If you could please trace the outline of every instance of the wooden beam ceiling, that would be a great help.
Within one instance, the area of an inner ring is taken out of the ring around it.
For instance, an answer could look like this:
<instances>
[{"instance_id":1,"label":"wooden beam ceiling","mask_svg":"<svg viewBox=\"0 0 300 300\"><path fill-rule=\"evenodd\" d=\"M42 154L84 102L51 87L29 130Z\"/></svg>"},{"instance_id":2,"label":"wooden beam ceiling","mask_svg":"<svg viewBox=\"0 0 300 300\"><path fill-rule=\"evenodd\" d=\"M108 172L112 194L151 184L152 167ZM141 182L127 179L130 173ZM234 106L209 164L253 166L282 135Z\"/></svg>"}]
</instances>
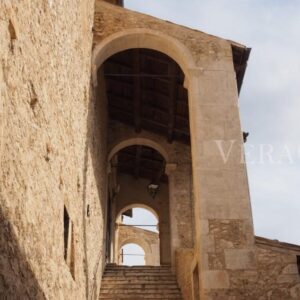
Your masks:
<instances>
[{"instance_id":1,"label":"wooden beam ceiling","mask_svg":"<svg viewBox=\"0 0 300 300\"><path fill-rule=\"evenodd\" d=\"M142 154L143 146L139 145L136 148L135 165L134 174L135 178L139 178L140 170L141 156Z\"/></svg>"},{"instance_id":2,"label":"wooden beam ceiling","mask_svg":"<svg viewBox=\"0 0 300 300\"><path fill-rule=\"evenodd\" d=\"M176 62L167 56L159 52L147 49L130 49L114 55L105 62L104 67L104 71L107 84L108 108L110 119L122 122L134 127L134 130L138 133L144 129L165 136L166 140L170 143L177 141L190 144L188 104L187 92L183 85L184 79L184 74Z\"/></svg>"},{"instance_id":3,"label":"wooden beam ceiling","mask_svg":"<svg viewBox=\"0 0 300 300\"><path fill-rule=\"evenodd\" d=\"M176 106L177 102L177 94L178 96L177 89L177 79L176 81L177 68L176 64L172 62L170 62L168 66L168 72L171 77L169 88L169 96L168 101L169 111L168 132L168 136L167 138L169 143L173 142L173 134L175 123Z\"/></svg>"},{"instance_id":4,"label":"wooden beam ceiling","mask_svg":"<svg viewBox=\"0 0 300 300\"><path fill-rule=\"evenodd\" d=\"M141 83L140 76L134 76L134 81L133 85L134 91L134 95L133 99L134 103L134 116L135 130L138 134L141 130ZM133 73L136 74L140 74L140 50L138 49L133 49L132 53L134 62L133 65Z\"/></svg>"},{"instance_id":5,"label":"wooden beam ceiling","mask_svg":"<svg viewBox=\"0 0 300 300\"><path fill-rule=\"evenodd\" d=\"M131 175L136 179L145 178L149 180L149 182L158 184L162 182L168 183L167 175L166 177L165 172L165 159L155 150L149 147L140 145L134 145L125 148L119 151L117 155L117 163L113 167L117 168L118 172L127 174Z\"/></svg>"}]
</instances>

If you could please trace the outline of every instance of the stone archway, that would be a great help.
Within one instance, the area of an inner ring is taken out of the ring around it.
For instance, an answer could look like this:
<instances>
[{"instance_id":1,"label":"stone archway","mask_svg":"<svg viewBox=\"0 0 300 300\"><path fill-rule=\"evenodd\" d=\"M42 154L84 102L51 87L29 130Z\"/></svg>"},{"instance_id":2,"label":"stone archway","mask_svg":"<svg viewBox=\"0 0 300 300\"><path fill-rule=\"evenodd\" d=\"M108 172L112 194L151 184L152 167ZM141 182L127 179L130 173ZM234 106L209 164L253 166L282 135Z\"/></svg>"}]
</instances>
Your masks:
<instances>
[{"instance_id":1,"label":"stone archway","mask_svg":"<svg viewBox=\"0 0 300 300\"><path fill-rule=\"evenodd\" d=\"M169 240L167 244L162 246L164 254L160 256L162 259L161 264L171 264L175 272L175 261L176 249L182 247L193 247L194 242L193 229L194 221L191 202L193 201L189 190L192 185L190 174L190 161L186 162L181 159L184 157L190 157L190 145L185 153L186 155L180 157L179 151L174 147L148 136L145 132L139 133L136 130L136 134L132 132L126 137L120 135L112 143L109 139L108 146L108 160L125 147L132 145L145 145L158 151L164 158L167 164L166 169L168 177L171 171L175 171L177 164L176 159L180 160L181 165L177 170L177 177L184 177L189 178L181 189L186 191L183 197L175 196L179 194L174 190L175 186L175 177L171 173L172 181L172 203L168 202L168 211L167 220L161 225L165 228L159 232L165 233L165 237L160 240ZM93 54L92 68L93 74L93 84L96 89L103 88L102 81L98 80L105 74L103 64L113 56L120 53L125 50L137 48L150 49L165 55L176 62L180 70L184 75L184 80L182 85L186 90L195 75L195 68L196 68L192 54L179 40L163 34L159 32L147 29L133 29L131 30L126 30L103 39L95 48ZM181 210L186 210L184 217L184 221L181 220L182 215ZM190 94L193 89L189 89L187 98L189 98ZM169 202L169 185L167 191ZM172 220L170 220L170 213L172 210ZM101 68L99 74L98 73L99 68ZM198 85L193 87L197 89ZM108 171L111 172L110 166ZM190 111L188 106L187 111ZM169 225L172 221L172 226ZM189 131L189 121L188 126Z\"/></svg>"},{"instance_id":2,"label":"stone archway","mask_svg":"<svg viewBox=\"0 0 300 300\"><path fill-rule=\"evenodd\" d=\"M162 33L161 32L148 29L130 29L110 35L100 42L93 51L92 60L92 76L94 86L97 86L97 72L99 68L104 62L108 58L116 53L129 49L136 48L146 48L159 51L174 59L182 69L188 79L191 71L195 69L196 67L193 56L188 48L178 40Z\"/></svg>"},{"instance_id":3,"label":"stone archway","mask_svg":"<svg viewBox=\"0 0 300 300\"><path fill-rule=\"evenodd\" d=\"M94 88L98 86L97 71L106 59L117 53L128 49L139 48L152 49L166 54L178 63L185 75L185 86L188 90L188 109L190 117L189 124L191 134L192 176L188 170L184 170L184 164L177 168L169 168L172 172L169 177L173 187L178 189L185 175L191 176L193 182L188 191L192 190L192 196L187 195L187 199L193 199L192 210L195 215L194 231L188 230L193 236L195 243L183 243L184 234L176 234L180 238L174 241L174 249L194 247L195 254L193 260L199 264L199 277L202 297L208 291L229 288L229 278L236 276L228 271L231 267L230 257L234 257L237 252L244 257L243 261L247 262L247 257L253 255L253 231L251 211L245 168L238 159L241 153L242 137L237 103L238 93L235 66L233 62L232 42L218 39L200 32L193 37L194 33L190 30L187 35L182 31L177 32L177 27L169 28L165 27L158 31L150 30L151 22L140 26L127 22L121 32L111 33L118 30L99 33L94 50L92 64L93 82ZM210 227L215 226L218 230L222 230L223 222L228 222L232 227L236 219L240 220L242 231L246 237L246 242L242 245L242 249L238 247L231 249L221 246L221 250L215 255L221 258L226 257L227 261L221 270L209 265L208 260L209 254L215 251L213 242L219 242L220 237L210 232ZM236 142L229 164L225 166L215 141L220 140L227 142L234 138ZM178 193L173 191L170 197L175 199L173 203L179 204L172 212L176 212L174 230L180 229L181 232L187 232L181 222L176 223L176 219L180 220L180 206L186 202L179 203L181 199L177 197ZM224 282L219 283L219 278L224 278ZM100 21L105 21L106 17L100 17ZM218 186L217 192L213 187ZM135 26L144 28L131 28ZM238 191L233 187L238 186ZM186 269L190 270L190 264Z\"/></svg>"},{"instance_id":4,"label":"stone archway","mask_svg":"<svg viewBox=\"0 0 300 300\"><path fill-rule=\"evenodd\" d=\"M118 239L120 228L118 221L123 212L133 208L142 208L147 210L154 215L158 223L159 233L153 234L147 232L147 231L132 229L132 234L139 235L141 239L147 240L151 240L151 253L155 253L154 257L147 262L152 265L170 264L171 251L170 246L170 220L169 195L167 179L167 175L165 173L160 184L159 192L154 199L149 192L148 188L151 177L134 178L133 174L118 173L114 165L116 164L115 159L117 155L120 164L120 156L124 150L133 147L137 147L134 143L137 139L129 139L117 144L110 152L109 156L111 164L110 177L114 177L118 182L118 191L115 197L111 218L111 232L114 233L112 240L112 245L114 261L118 260L119 243ZM165 152L165 157L168 157L167 152L157 143L152 140L146 139L138 139L139 143L144 145L144 147L158 153L161 158L161 164L160 169L164 170L165 166L164 157L156 149ZM155 145L155 148L152 148L147 145ZM140 159L143 161L143 154ZM141 173L142 171L144 167L141 167ZM125 146L124 149L120 147Z\"/></svg>"},{"instance_id":5,"label":"stone archway","mask_svg":"<svg viewBox=\"0 0 300 300\"><path fill-rule=\"evenodd\" d=\"M129 205L128 205L123 208L119 211L117 212L116 216L116 220L118 220L118 219L122 213L133 208L142 208L147 210L151 212L156 218L159 224L159 215L154 208L148 205L140 203L134 203Z\"/></svg>"},{"instance_id":6,"label":"stone archway","mask_svg":"<svg viewBox=\"0 0 300 300\"><path fill-rule=\"evenodd\" d=\"M114 143L114 144L111 148L108 155L108 161L110 161L115 154L121 150L129 146L136 145L140 145L147 146L154 149L162 155L168 164L170 160L169 155L165 148L163 147L161 143L158 142L153 139L142 137L126 137Z\"/></svg>"}]
</instances>

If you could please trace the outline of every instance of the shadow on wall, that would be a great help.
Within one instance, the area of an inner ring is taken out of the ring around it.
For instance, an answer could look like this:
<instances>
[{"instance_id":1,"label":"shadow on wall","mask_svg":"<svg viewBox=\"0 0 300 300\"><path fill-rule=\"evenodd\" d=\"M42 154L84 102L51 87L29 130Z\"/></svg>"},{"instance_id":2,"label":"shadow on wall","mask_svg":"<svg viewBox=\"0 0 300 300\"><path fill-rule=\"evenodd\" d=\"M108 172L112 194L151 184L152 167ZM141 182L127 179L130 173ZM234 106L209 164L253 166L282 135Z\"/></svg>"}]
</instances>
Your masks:
<instances>
[{"instance_id":1,"label":"shadow on wall","mask_svg":"<svg viewBox=\"0 0 300 300\"><path fill-rule=\"evenodd\" d=\"M25 256L22 252L10 222L6 218L0 206L0 299L6 299L15 300L20 299L24 300L29 299L36 299L41 300L46 298L38 282L27 261Z\"/></svg>"}]
</instances>

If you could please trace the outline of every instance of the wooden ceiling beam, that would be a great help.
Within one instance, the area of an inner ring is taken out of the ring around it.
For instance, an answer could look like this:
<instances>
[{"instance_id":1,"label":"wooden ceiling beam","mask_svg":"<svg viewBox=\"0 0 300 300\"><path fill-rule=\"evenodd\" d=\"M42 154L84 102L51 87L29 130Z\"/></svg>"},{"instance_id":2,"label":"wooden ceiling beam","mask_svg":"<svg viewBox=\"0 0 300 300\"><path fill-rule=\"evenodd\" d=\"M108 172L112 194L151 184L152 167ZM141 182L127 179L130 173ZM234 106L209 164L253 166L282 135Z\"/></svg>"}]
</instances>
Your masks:
<instances>
[{"instance_id":1,"label":"wooden ceiling beam","mask_svg":"<svg viewBox=\"0 0 300 300\"><path fill-rule=\"evenodd\" d=\"M116 66L116 67L120 66L127 69L131 70L132 73L132 66L126 62L118 60L116 60L112 58L110 58L109 61L106 62L107 67L108 66L113 65L111 66Z\"/></svg>"},{"instance_id":2,"label":"wooden ceiling beam","mask_svg":"<svg viewBox=\"0 0 300 300\"><path fill-rule=\"evenodd\" d=\"M142 157L140 158L140 162L148 162L152 164L161 164L162 162L162 160L156 160L152 158L148 158ZM120 155L126 158L128 158L128 160L135 158L137 156L127 153L123 153Z\"/></svg>"},{"instance_id":3,"label":"wooden ceiling beam","mask_svg":"<svg viewBox=\"0 0 300 300\"><path fill-rule=\"evenodd\" d=\"M143 52L143 57L147 59L151 60L155 62L159 62L157 63L168 65L171 60L170 59L166 59L163 57L160 58L156 56L154 56L150 54Z\"/></svg>"},{"instance_id":4,"label":"wooden ceiling beam","mask_svg":"<svg viewBox=\"0 0 300 300\"><path fill-rule=\"evenodd\" d=\"M150 88L144 88L143 86L142 90L144 94L147 94L151 96L155 96L158 95L159 97L167 99L169 96L166 94ZM128 82L122 81L115 78L110 78L108 81L108 82L113 81L113 83L109 86L113 87L114 86L114 82L121 85L122 86L126 87L128 89L133 89L133 85ZM177 98L178 103L182 103L187 105L187 101L189 101L185 98L183 99L181 98ZM114 91L113 89L109 89L107 94L110 95L114 95L119 96L113 93ZM177 85L177 89L181 88L181 86L179 85ZM130 98L126 97L123 98L126 99L130 101Z\"/></svg>"},{"instance_id":5,"label":"wooden ceiling beam","mask_svg":"<svg viewBox=\"0 0 300 300\"><path fill-rule=\"evenodd\" d=\"M167 126L163 124L153 120L145 119L143 117L143 121L148 122L150 124L156 125L156 126L164 128L167 128ZM189 132L176 128L175 127L174 132L175 132L186 135L187 136L189 136Z\"/></svg>"},{"instance_id":6,"label":"wooden ceiling beam","mask_svg":"<svg viewBox=\"0 0 300 300\"><path fill-rule=\"evenodd\" d=\"M136 73L133 71L129 72L131 73L121 73L123 74L115 73L105 72L105 77L109 80L113 80L118 81L121 79L119 78L129 79L133 79L136 77L141 77L145 78L154 79L164 83L169 83L170 76L168 75L157 74L141 72L140 73ZM181 77L179 76L175 77L177 78L177 79ZM181 86L184 88L182 82Z\"/></svg>"},{"instance_id":7,"label":"wooden ceiling beam","mask_svg":"<svg viewBox=\"0 0 300 300\"><path fill-rule=\"evenodd\" d=\"M138 134L141 130L141 83L140 76L135 76L133 81L134 91L134 97L133 95L134 103L134 116L135 130ZM134 49L133 52L133 74L140 74L140 49Z\"/></svg>"},{"instance_id":8,"label":"wooden ceiling beam","mask_svg":"<svg viewBox=\"0 0 300 300\"><path fill-rule=\"evenodd\" d=\"M115 168L121 168L130 170L132 174L133 174L136 179L137 177L135 175L133 165L134 167L134 162L119 162L116 164L112 166ZM152 168L141 166L139 172L139 178L141 172L146 169L146 170L156 173L157 173L159 169L160 171L160 167L154 168ZM160 164L161 165L163 162L160 163Z\"/></svg>"},{"instance_id":9,"label":"wooden ceiling beam","mask_svg":"<svg viewBox=\"0 0 300 300\"><path fill-rule=\"evenodd\" d=\"M139 178L140 170L141 159L143 146L142 145L138 145L136 148L135 160L134 175L137 180Z\"/></svg>"},{"instance_id":10,"label":"wooden ceiling beam","mask_svg":"<svg viewBox=\"0 0 300 300\"><path fill-rule=\"evenodd\" d=\"M156 121L145 118L140 118L144 121L143 122L158 126L159 127L163 129L167 128L167 126L163 124ZM126 115L130 117L132 117L132 114L124 111L124 110L121 109L116 107L111 107L111 109L115 111L117 114L121 114ZM181 129L177 128L175 128L174 130L175 134L176 132L187 136L189 137L189 131L185 131Z\"/></svg>"},{"instance_id":11,"label":"wooden ceiling beam","mask_svg":"<svg viewBox=\"0 0 300 300\"><path fill-rule=\"evenodd\" d=\"M172 143L173 139L173 135L175 124L175 120L177 96L177 82L176 78L177 70L175 63L171 62L168 67L168 73L171 77L172 76L170 81L169 88L169 94L168 103L169 113L168 126L167 139L169 143Z\"/></svg>"},{"instance_id":12,"label":"wooden ceiling beam","mask_svg":"<svg viewBox=\"0 0 300 300\"><path fill-rule=\"evenodd\" d=\"M122 97L114 95L111 95L112 98L111 97L112 102L114 102L118 103L118 105L115 105L111 103L110 106L113 108L120 109L125 109L129 107L130 107L130 100L127 98ZM167 115L170 113L163 110L149 106L143 105L143 108L148 111L151 112ZM181 115L179 115L175 114L175 119L181 120L187 122L188 124L189 120L187 118ZM125 107L123 108L123 106L119 105L119 104L124 101ZM116 100L112 100L114 99ZM130 113L129 111L128 113Z\"/></svg>"},{"instance_id":13,"label":"wooden ceiling beam","mask_svg":"<svg viewBox=\"0 0 300 300\"><path fill-rule=\"evenodd\" d=\"M167 94L154 89L148 88L143 87L142 90L143 94L146 94L150 96L154 96L158 95L160 97L167 99L168 97L168 95ZM110 82L112 81L111 87L115 86L115 84L119 85L123 88L133 90L133 86L131 83L119 80L116 78L111 78L107 81ZM114 95L114 91L113 89L109 89L108 91L108 95L110 95L110 94ZM129 100L131 99L127 98L125 98Z\"/></svg>"}]
</instances>

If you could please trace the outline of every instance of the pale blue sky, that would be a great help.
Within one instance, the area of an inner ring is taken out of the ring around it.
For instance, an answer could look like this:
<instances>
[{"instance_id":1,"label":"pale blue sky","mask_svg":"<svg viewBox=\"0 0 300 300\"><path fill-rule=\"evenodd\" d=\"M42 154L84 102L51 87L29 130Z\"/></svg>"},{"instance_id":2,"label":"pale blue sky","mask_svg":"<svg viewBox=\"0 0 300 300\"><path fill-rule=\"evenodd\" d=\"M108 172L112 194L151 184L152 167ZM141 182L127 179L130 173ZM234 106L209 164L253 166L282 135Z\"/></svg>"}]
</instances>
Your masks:
<instances>
[{"instance_id":1,"label":"pale blue sky","mask_svg":"<svg viewBox=\"0 0 300 300\"><path fill-rule=\"evenodd\" d=\"M300 203L299 199L300 173L300 127L299 123L300 115L300 40L299 36L300 28L300 0L196 0L187 1L161 0L144 1L138 0L125 0L126 7L137 11L146 13L154 16L239 42L253 48L240 97L240 105L243 130L251 132L246 147L250 148L252 143L255 148L248 157L248 161L255 161L248 164L248 170L255 229L257 235L263 236L288 242L300 244ZM281 164L274 164L270 162L259 163L259 147L261 143L274 145L277 158L282 155L285 143L292 150L292 164L289 157L283 157Z\"/></svg>"},{"instance_id":2,"label":"pale blue sky","mask_svg":"<svg viewBox=\"0 0 300 300\"><path fill-rule=\"evenodd\" d=\"M155 232L158 232L157 228L158 222L157 218L156 218L152 212L143 208L133 208L133 218L125 216L123 218L123 222L124 224L133 225L148 225L146 226L136 226L138 227L147 230Z\"/></svg>"}]
</instances>

